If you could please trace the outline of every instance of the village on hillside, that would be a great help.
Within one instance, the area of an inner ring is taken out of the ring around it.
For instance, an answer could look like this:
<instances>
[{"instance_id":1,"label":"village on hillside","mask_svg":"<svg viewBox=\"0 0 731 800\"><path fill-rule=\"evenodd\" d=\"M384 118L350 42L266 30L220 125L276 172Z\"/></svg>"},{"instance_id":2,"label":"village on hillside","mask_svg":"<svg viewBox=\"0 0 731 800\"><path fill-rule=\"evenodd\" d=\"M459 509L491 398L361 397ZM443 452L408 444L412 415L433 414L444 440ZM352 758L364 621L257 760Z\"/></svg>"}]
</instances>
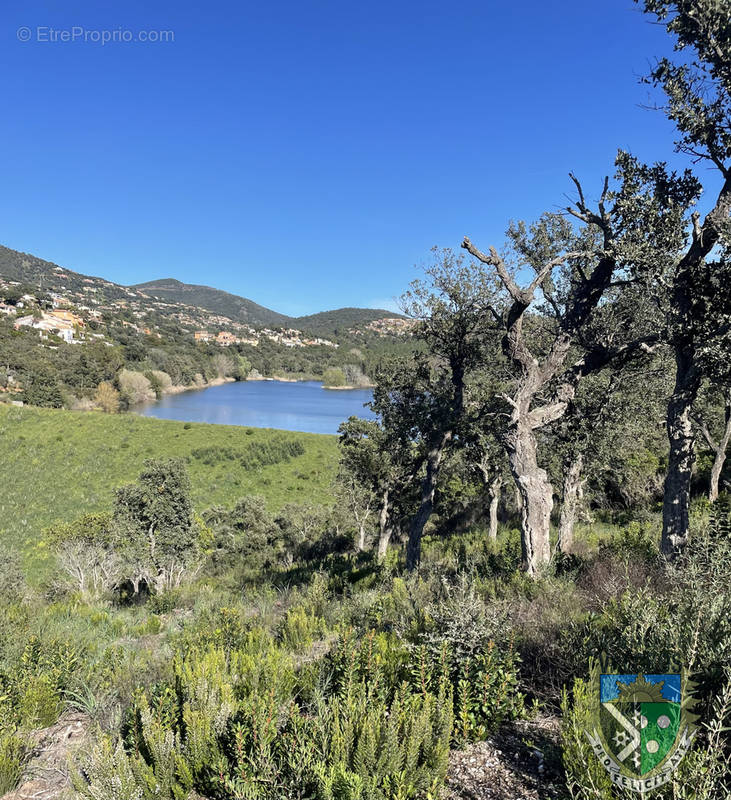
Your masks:
<instances>
[{"instance_id":1,"label":"village on hillside","mask_svg":"<svg viewBox=\"0 0 731 800\"><path fill-rule=\"evenodd\" d=\"M263 338L289 348L321 346L337 348L339 344L325 337L312 335L295 328L255 327L196 306L163 301L140 290L120 286L102 279L74 275L74 288L68 287L61 282L70 276L59 267L54 267L54 291L44 291L40 285L32 294L22 283L0 279L0 313L13 318L14 329L29 328L37 330L41 339L48 339L49 333L70 344L92 339L104 340L104 333L90 330L89 321L100 323L106 315L121 318L121 325L139 334L160 337L154 318L159 317L174 321L198 343L226 347L237 344L257 346ZM388 336L409 334L415 321L393 317L375 320L364 326L365 330L378 336ZM347 333L362 334L364 329L350 328Z\"/></svg>"}]
</instances>

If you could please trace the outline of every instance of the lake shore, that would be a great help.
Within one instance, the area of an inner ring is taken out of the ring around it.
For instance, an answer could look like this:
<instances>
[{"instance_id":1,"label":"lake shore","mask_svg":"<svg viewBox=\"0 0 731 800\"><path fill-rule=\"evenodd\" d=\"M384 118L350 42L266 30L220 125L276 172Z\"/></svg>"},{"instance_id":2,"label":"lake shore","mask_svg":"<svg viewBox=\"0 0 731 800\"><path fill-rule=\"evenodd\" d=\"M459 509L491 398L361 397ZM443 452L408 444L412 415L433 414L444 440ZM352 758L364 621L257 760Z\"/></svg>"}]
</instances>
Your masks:
<instances>
[{"instance_id":1,"label":"lake shore","mask_svg":"<svg viewBox=\"0 0 731 800\"><path fill-rule=\"evenodd\" d=\"M374 388L375 384L354 385L334 386L330 386L323 384L321 388L332 391L343 390L361 390L370 389Z\"/></svg>"},{"instance_id":2,"label":"lake shore","mask_svg":"<svg viewBox=\"0 0 731 800\"><path fill-rule=\"evenodd\" d=\"M375 384L370 383L359 385L351 385L333 386L325 385L321 380L316 377L290 378L279 376L270 377L270 376L255 375L257 376L247 376L246 381L270 381L284 383L310 383L314 382L322 384L321 388L328 390L366 390L373 389Z\"/></svg>"},{"instance_id":3,"label":"lake shore","mask_svg":"<svg viewBox=\"0 0 731 800\"><path fill-rule=\"evenodd\" d=\"M230 377L223 377L221 378L215 378L203 384L181 385L172 385L162 390L162 395L175 395L190 391L195 391L222 385L228 383L235 382L237 379Z\"/></svg>"}]
</instances>

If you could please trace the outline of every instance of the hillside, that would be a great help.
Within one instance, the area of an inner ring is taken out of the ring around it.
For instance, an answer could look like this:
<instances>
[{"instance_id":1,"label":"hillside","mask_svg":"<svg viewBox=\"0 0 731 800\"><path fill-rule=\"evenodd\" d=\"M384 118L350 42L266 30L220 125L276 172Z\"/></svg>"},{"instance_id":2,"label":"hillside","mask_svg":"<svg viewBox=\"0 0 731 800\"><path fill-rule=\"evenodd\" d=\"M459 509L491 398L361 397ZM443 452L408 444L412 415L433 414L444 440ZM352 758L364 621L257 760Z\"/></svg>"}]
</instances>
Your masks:
<instances>
[{"instance_id":1,"label":"hillside","mask_svg":"<svg viewBox=\"0 0 731 800\"><path fill-rule=\"evenodd\" d=\"M39 292L64 292L75 293L87 300L93 298L97 303L138 295L124 286L96 277L90 277L29 254L0 245L0 278L11 282L15 282Z\"/></svg>"},{"instance_id":2,"label":"hillside","mask_svg":"<svg viewBox=\"0 0 731 800\"><path fill-rule=\"evenodd\" d=\"M342 308L294 318L258 304L247 298L208 286L184 283L172 278L154 280L127 287L102 278L82 274L29 254L0 245L0 279L21 284L38 293L53 293L65 296L74 303L108 311L111 303L118 308L126 307L141 314L154 308L155 313L193 326L206 327L212 323L219 325L227 321L259 328L295 328L319 335L336 335L383 318L397 318L402 316L382 309ZM210 315L216 315L222 319L211 320Z\"/></svg>"},{"instance_id":3,"label":"hillside","mask_svg":"<svg viewBox=\"0 0 731 800\"><path fill-rule=\"evenodd\" d=\"M32 571L46 562L40 532L57 520L69 521L82 514L111 508L115 488L134 479L148 458L177 457L186 459L193 486L193 499L199 511L214 505L229 507L246 494L262 494L273 511L289 501L329 502L337 457L336 437L320 435L159 420L131 415L110 415L35 408L17 408L0 405L0 452L5 478L0 487L0 547L12 545L24 551ZM243 455L265 443L301 441L305 452L275 464L243 467L241 461ZM216 450L216 459L208 454Z\"/></svg>"},{"instance_id":4,"label":"hillside","mask_svg":"<svg viewBox=\"0 0 731 800\"><path fill-rule=\"evenodd\" d=\"M103 382L112 382L120 390L119 377L122 368L142 375L132 380L149 383L153 372L161 373L163 382L176 386L204 386L225 376L241 379L251 370L265 377L319 380L329 368L352 369L367 376L374 374L380 360L395 353L411 351L410 320L398 319L384 310L345 308L294 319L227 292L168 279L127 287L96 277L89 277L22 252L0 246L0 350L4 359L0 368L0 401L12 399L33 405L74 408L94 406L96 388ZM141 394L124 395L123 408L142 401Z\"/></svg>"},{"instance_id":5,"label":"hillside","mask_svg":"<svg viewBox=\"0 0 731 800\"><path fill-rule=\"evenodd\" d=\"M292 327L317 335L334 335L343 334L353 328L361 328L377 320L385 318L402 318L402 315L382 309L346 307L298 317L291 317L259 305L246 298L204 285L189 284L170 278L166 278L133 285L131 288L165 301L199 307L254 326Z\"/></svg>"},{"instance_id":6,"label":"hillside","mask_svg":"<svg viewBox=\"0 0 731 800\"><path fill-rule=\"evenodd\" d=\"M187 284L172 278L167 278L134 285L131 288L165 301L199 307L230 318L256 327L267 326L289 326L292 320L287 316L262 306L246 298L204 285Z\"/></svg>"},{"instance_id":7,"label":"hillside","mask_svg":"<svg viewBox=\"0 0 731 800\"><path fill-rule=\"evenodd\" d=\"M385 318L404 318L401 314L379 309L346 307L330 311L325 311L310 315L298 317L293 320L294 326L305 331L320 335L327 334L338 336L354 328L362 328L375 321Z\"/></svg>"}]
</instances>

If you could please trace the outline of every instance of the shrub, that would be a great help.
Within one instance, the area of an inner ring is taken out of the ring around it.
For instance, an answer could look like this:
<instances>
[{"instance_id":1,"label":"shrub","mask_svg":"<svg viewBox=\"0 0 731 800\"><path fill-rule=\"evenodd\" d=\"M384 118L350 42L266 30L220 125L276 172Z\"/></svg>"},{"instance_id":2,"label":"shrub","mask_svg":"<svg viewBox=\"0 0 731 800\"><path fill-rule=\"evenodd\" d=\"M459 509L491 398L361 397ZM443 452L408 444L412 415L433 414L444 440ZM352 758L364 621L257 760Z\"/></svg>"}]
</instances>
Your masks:
<instances>
[{"instance_id":1,"label":"shrub","mask_svg":"<svg viewBox=\"0 0 731 800\"><path fill-rule=\"evenodd\" d=\"M315 637L323 634L325 630L324 621L301 606L297 606L288 610L279 628L279 636L284 646L293 650L300 650L310 645Z\"/></svg>"},{"instance_id":2,"label":"shrub","mask_svg":"<svg viewBox=\"0 0 731 800\"><path fill-rule=\"evenodd\" d=\"M0 728L0 797L15 789L22 775L25 756L25 747L21 739L12 732L3 732Z\"/></svg>"},{"instance_id":3,"label":"shrub","mask_svg":"<svg viewBox=\"0 0 731 800\"><path fill-rule=\"evenodd\" d=\"M172 378L166 372L159 370L152 370L151 375L156 384L160 393L163 394L170 390L172 386Z\"/></svg>"},{"instance_id":4,"label":"shrub","mask_svg":"<svg viewBox=\"0 0 731 800\"><path fill-rule=\"evenodd\" d=\"M74 787L87 800L106 800L111 797L127 800L184 800L192 789L205 796L221 798L360 798L435 797L445 777L452 725L452 696L448 680L441 679L426 691L382 679L391 670L379 670L380 655L400 646L397 641L373 635L364 640L347 638L337 658L322 662L318 687L308 702L302 698L292 658L263 632L251 630L230 653L219 647L190 648L175 660L175 680L148 690L139 690L125 718L120 744L103 739L74 777ZM358 668L353 672L350 655L357 653ZM344 669L333 678L332 668L341 662Z\"/></svg>"},{"instance_id":5,"label":"shrub","mask_svg":"<svg viewBox=\"0 0 731 800\"><path fill-rule=\"evenodd\" d=\"M154 400L156 396L149 380L144 374L123 368L117 375L117 382L122 400L129 406L136 405Z\"/></svg>"},{"instance_id":6,"label":"shrub","mask_svg":"<svg viewBox=\"0 0 731 800\"><path fill-rule=\"evenodd\" d=\"M55 722L60 712L61 698L58 690L51 676L45 675L29 675L22 681L18 707L18 715L24 726L30 728L43 728L49 726Z\"/></svg>"},{"instance_id":7,"label":"shrub","mask_svg":"<svg viewBox=\"0 0 731 800\"><path fill-rule=\"evenodd\" d=\"M94 395L94 400L101 410L106 413L118 413L120 406L120 394L111 383L104 381L99 384Z\"/></svg>"},{"instance_id":8,"label":"shrub","mask_svg":"<svg viewBox=\"0 0 731 800\"><path fill-rule=\"evenodd\" d=\"M196 459L209 466L227 462L237 462L243 469L254 469L264 466L268 466L288 461L292 458L306 453L304 443L299 439L295 439L285 436L273 435L265 440L252 442L243 447L206 447L193 449L191 455Z\"/></svg>"},{"instance_id":9,"label":"shrub","mask_svg":"<svg viewBox=\"0 0 731 800\"><path fill-rule=\"evenodd\" d=\"M728 575L731 568L731 538L700 532L693 537L682 558L664 568L662 575L663 594L659 593L648 585L625 591L609 599L599 612L591 613L581 623L571 625L565 633L563 641L565 652L574 656L574 675L584 674L590 658L601 652L610 653L615 664L632 664L637 672L664 673L674 664L684 666L693 672L704 714L712 698L721 690L724 667L731 662L731 596L728 591Z\"/></svg>"},{"instance_id":10,"label":"shrub","mask_svg":"<svg viewBox=\"0 0 731 800\"><path fill-rule=\"evenodd\" d=\"M323 375L323 385L326 387L339 387L345 385L346 381L344 372L339 368L328 368Z\"/></svg>"}]
</instances>

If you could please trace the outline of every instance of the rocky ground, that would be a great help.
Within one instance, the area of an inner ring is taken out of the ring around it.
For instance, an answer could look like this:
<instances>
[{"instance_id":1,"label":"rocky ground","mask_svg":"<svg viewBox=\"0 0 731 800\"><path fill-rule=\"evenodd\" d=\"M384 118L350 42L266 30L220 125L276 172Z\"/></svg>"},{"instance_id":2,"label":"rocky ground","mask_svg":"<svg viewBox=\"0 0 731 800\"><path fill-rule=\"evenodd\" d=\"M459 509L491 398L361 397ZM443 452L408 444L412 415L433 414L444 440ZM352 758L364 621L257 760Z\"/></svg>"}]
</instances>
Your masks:
<instances>
[{"instance_id":1,"label":"rocky ground","mask_svg":"<svg viewBox=\"0 0 731 800\"><path fill-rule=\"evenodd\" d=\"M516 722L504 726L488 740L476 743L463 750L451 752L446 784L443 796L444 800L546 800L563 797L558 739L558 719L554 717L540 717L534 720Z\"/></svg>"},{"instance_id":2,"label":"rocky ground","mask_svg":"<svg viewBox=\"0 0 731 800\"><path fill-rule=\"evenodd\" d=\"M65 712L53 726L33 732L29 736L30 751L19 787L4 796L1 800L54 800L61 797L70 784L68 771L69 759L79 748L89 744L89 719L83 714L76 712Z\"/></svg>"}]
</instances>

